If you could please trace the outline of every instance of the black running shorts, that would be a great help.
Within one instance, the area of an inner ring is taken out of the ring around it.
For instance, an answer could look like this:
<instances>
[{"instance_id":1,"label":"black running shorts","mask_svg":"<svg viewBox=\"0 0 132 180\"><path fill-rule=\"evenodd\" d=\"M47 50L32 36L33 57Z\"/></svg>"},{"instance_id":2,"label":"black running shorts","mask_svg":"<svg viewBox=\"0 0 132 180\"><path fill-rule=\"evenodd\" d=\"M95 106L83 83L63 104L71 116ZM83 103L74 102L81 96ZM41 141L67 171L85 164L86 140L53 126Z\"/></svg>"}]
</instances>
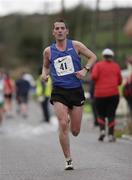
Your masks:
<instances>
[{"instance_id":1,"label":"black running shorts","mask_svg":"<svg viewBox=\"0 0 132 180\"><path fill-rule=\"evenodd\" d=\"M83 87L75 88L67 89L58 87L54 87L51 94L51 98L50 100L51 104L54 104L54 102L60 102L65 105L69 107L68 108L72 109L74 105L75 106L82 106L84 103L85 99L84 92L82 88Z\"/></svg>"}]
</instances>

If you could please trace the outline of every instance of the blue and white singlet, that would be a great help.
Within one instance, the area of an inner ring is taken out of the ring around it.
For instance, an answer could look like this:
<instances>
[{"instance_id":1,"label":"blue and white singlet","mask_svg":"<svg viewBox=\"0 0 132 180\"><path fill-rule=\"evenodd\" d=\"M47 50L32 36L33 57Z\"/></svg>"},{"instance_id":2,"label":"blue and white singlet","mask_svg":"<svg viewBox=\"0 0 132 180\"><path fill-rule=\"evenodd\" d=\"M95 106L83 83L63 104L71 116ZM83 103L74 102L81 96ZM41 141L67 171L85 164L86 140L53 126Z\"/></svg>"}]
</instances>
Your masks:
<instances>
[{"instance_id":1,"label":"blue and white singlet","mask_svg":"<svg viewBox=\"0 0 132 180\"><path fill-rule=\"evenodd\" d=\"M54 42L50 47L51 52L50 67L50 73L52 78L53 86L53 87L58 86L56 87L69 88L74 88L81 87L82 85L82 81L76 77L74 73L77 71L81 70L81 59L80 57L75 50L72 43L72 40L67 39L67 45L66 49L67 50L61 51L56 48L56 44Z\"/></svg>"}]
</instances>

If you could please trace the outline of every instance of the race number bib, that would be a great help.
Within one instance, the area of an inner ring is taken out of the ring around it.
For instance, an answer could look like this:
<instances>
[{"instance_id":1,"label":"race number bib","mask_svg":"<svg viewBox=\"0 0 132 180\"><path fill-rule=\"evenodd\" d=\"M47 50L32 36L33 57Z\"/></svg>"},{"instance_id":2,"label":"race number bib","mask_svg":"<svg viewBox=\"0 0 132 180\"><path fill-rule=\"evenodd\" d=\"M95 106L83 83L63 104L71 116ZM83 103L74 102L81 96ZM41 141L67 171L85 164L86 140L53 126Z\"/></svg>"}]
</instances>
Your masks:
<instances>
[{"instance_id":1,"label":"race number bib","mask_svg":"<svg viewBox=\"0 0 132 180\"><path fill-rule=\"evenodd\" d=\"M58 58L54 61L54 65L58 76L64 76L65 75L74 73L75 69L74 71L74 68L71 56L69 55L66 56Z\"/></svg>"}]
</instances>

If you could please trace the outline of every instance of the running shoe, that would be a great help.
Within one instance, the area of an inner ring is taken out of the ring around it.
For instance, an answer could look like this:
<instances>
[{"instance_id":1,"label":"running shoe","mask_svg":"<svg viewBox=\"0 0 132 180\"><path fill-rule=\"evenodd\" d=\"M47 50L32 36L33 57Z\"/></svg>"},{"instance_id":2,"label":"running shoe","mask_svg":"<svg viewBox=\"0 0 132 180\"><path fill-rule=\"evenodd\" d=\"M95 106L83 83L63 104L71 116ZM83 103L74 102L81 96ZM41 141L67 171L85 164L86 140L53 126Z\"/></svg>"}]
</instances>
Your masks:
<instances>
[{"instance_id":1,"label":"running shoe","mask_svg":"<svg viewBox=\"0 0 132 180\"><path fill-rule=\"evenodd\" d=\"M72 159L70 159L66 161L65 171L66 170L74 170Z\"/></svg>"},{"instance_id":2,"label":"running shoe","mask_svg":"<svg viewBox=\"0 0 132 180\"><path fill-rule=\"evenodd\" d=\"M98 139L98 141L103 141L105 137L105 131L103 129L100 133L100 135Z\"/></svg>"},{"instance_id":3,"label":"running shoe","mask_svg":"<svg viewBox=\"0 0 132 180\"><path fill-rule=\"evenodd\" d=\"M111 135L108 136L108 141L111 142L115 142L116 140L115 136Z\"/></svg>"}]
</instances>

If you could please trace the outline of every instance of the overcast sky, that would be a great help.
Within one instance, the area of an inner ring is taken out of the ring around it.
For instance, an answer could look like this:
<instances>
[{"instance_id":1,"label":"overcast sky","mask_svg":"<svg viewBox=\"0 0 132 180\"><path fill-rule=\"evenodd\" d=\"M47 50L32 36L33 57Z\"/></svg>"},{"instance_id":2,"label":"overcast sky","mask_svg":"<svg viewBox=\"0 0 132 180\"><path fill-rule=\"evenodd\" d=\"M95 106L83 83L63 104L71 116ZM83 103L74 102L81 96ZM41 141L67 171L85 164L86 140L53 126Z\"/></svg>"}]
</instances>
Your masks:
<instances>
[{"instance_id":1,"label":"overcast sky","mask_svg":"<svg viewBox=\"0 0 132 180\"><path fill-rule=\"evenodd\" d=\"M0 15L6 15L10 13L18 12L22 13L26 13L30 14L38 12L39 13L53 13L59 11L61 8L61 0L0 0ZM132 0L100 0L100 8L103 9L109 9L116 6L117 7L132 7ZM96 0L64 0L65 2L65 8L71 8L77 5L81 2L88 6L92 8L95 8L95 4Z\"/></svg>"}]
</instances>

